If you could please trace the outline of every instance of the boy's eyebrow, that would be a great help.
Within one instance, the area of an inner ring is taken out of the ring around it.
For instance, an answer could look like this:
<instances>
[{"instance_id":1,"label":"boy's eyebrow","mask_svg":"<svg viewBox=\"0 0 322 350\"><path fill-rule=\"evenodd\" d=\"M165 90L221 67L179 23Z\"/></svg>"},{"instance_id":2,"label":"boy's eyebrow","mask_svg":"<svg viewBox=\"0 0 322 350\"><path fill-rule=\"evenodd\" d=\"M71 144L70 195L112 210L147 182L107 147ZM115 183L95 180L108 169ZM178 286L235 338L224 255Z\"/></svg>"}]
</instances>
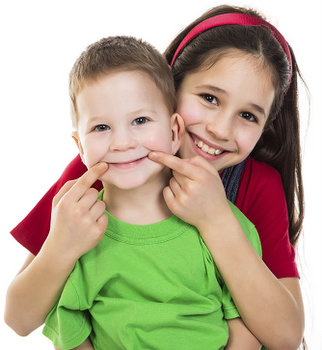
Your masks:
<instances>
[{"instance_id":1,"label":"boy's eyebrow","mask_svg":"<svg viewBox=\"0 0 322 350\"><path fill-rule=\"evenodd\" d=\"M155 110L147 108L140 108L136 110L134 110L129 114L133 115L148 114L155 114L157 113ZM87 119L87 124L91 124L96 122L98 121L102 121L107 117L103 115L102 116L96 115L92 115L94 116L89 116Z\"/></svg>"},{"instance_id":2,"label":"boy's eyebrow","mask_svg":"<svg viewBox=\"0 0 322 350\"><path fill-rule=\"evenodd\" d=\"M208 85L202 85L197 87L200 88L205 88L210 90L216 93L218 93L218 92L223 94L228 95L227 91L216 86L210 85L206 84ZM253 103L249 103L250 106L256 110L266 118L266 114L264 109L260 106L257 104Z\"/></svg>"}]
</instances>

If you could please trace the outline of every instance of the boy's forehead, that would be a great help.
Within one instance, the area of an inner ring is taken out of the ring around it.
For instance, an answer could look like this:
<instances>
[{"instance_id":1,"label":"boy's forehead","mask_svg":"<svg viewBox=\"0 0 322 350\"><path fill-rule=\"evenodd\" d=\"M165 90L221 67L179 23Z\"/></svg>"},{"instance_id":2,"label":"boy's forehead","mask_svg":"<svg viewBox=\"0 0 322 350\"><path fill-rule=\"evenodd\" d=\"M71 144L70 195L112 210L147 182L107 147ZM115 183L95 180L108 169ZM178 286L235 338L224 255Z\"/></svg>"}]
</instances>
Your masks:
<instances>
[{"instance_id":1,"label":"boy's forehead","mask_svg":"<svg viewBox=\"0 0 322 350\"><path fill-rule=\"evenodd\" d=\"M145 73L140 71L118 70L101 75L94 80L91 80L82 88L77 97L77 105L80 115L84 114L88 116L95 117L103 116L107 113L121 112L122 113L132 113L136 114L144 111L150 113L157 113L162 109L167 108L164 99L163 95L153 80Z\"/></svg>"}]
</instances>

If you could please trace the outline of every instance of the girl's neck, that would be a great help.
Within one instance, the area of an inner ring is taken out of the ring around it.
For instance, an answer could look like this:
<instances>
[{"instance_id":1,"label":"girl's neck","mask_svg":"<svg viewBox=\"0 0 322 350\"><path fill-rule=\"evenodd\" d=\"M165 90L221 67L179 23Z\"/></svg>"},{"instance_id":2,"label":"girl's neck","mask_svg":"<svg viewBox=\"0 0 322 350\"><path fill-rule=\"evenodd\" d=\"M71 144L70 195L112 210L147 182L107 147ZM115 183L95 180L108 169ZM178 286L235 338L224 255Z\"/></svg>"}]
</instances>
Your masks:
<instances>
[{"instance_id":1,"label":"girl's neck","mask_svg":"<svg viewBox=\"0 0 322 350\"><path fill-rule=\"evenodd\" d=\"M172 214L165 203L162 192L164 187L168 185L170 177L169 169L164 169L161 176L157 176L141 186L130 190L125 190L109 184L104 183L104 189L103 200L106 204L107 210L113 216L122 221L132 224L145 225L159 222L171 216Z\"/></svg>"}]
</instances>

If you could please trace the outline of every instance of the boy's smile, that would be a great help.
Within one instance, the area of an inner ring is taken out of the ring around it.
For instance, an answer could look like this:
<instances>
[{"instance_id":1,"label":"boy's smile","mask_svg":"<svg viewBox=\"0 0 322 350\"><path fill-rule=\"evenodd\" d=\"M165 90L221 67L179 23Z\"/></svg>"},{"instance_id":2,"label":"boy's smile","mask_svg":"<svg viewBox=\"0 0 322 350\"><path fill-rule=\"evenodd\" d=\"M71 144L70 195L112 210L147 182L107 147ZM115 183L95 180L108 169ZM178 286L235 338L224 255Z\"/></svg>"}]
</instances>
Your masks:
<instances>
[{"instance_id":1,"label":"boy's smile","mask_svg":"<svg viewBox=\"0 0 322 350\"><path fill-rule=\"evenodd\" d=\"M137 187L154 178L159 176L163 178L162 166L148 159L147 155L152 150L159 150L173 154L177 151L179 144L173 141L173 128L176 124L177 115L170 116L163 96L153 81L146 73L138 71L112 71L94 81L89 81L77 96L78 123L77 132L75 133L83 162L89 167L101 161L109 163L109 169L101 179L104 183L111 184L122 189L128 189Z\"/></svg>"}]
</instances>

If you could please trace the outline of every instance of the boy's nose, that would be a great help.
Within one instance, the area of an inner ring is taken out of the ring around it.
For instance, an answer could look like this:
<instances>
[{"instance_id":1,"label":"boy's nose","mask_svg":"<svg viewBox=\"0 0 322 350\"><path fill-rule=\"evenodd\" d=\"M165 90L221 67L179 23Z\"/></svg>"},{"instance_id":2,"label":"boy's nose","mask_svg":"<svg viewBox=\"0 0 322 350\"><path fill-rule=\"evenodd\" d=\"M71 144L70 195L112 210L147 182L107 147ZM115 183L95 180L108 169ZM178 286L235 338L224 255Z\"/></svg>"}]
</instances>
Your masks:
<instances>
[{"instance_id":1,"label":"boy's nose","mask_svg":"<svg viewBox=\"0 0 322 350\"><path fill-rule=\"evenodd\" d=\"M124 130L120 130L120 131L115 132L111 138L110 149L112 151L126 151L126 150L135 148L137 146L137 142L133 136L129 131Z\"/></svg>"}]
</instances>

